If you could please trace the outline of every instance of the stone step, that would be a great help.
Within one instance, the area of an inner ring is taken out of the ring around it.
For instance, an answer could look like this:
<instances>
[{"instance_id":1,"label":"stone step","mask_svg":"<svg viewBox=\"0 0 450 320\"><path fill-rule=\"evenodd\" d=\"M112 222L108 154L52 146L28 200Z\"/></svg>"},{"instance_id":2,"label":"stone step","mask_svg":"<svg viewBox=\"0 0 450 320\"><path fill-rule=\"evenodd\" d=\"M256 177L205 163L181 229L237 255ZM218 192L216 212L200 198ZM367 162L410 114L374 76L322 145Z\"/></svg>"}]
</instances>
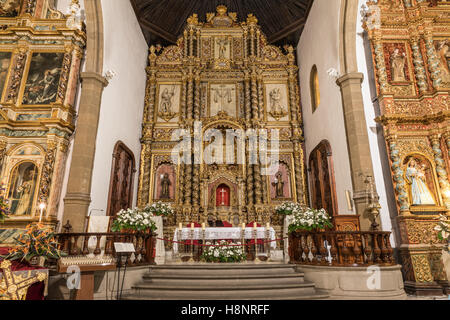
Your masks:
<instances>
[{"instance_id":1,"label":"stone step","mask_svg":"<svg viewBox=\"0 0 450 320\"><path fill-rule=\"evenodd\" d=\"M143 280L132 288L133 292L123 298L129 300L261 300L325 299L327 296L316 291L315 284L304 280L304 274L296 271L296 265L270 263L256 264L245 263L243 264L178 264L155 266L151 266L148 273L143 276Z\"/></svg>"},{"instance_id":2,"label":"stone step","mask_svg":"<svg viewBox=\"0 0 450 320\"><path fill-rule=\"evenodd\" d=\"M195 286L200 286L206 284L221 287L229 285L237 285L258 284L262 283L266 285L277 284L305 283L304 278L302 274L295 274L263 275L222 275L218 276L210 275L177 275L165 274L163 275L147 274L143 277L144 283L149 283L158 284L162 283L169 284L181 284L179 285L187 284Z\"/></svg>"}]
</instances>

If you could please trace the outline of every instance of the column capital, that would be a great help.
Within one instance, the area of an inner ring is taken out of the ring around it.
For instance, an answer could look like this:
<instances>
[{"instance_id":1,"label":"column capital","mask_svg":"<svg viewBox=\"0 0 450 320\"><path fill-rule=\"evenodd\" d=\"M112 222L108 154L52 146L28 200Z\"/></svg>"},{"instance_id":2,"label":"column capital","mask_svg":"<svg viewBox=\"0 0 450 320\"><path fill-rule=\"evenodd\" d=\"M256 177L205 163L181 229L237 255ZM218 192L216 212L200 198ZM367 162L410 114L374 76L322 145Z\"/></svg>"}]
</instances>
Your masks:
<instances>
[{"instance_id":1,"label":"column capital","mask_svg":"<svg viewBox=\"0 0 450 320\"><path fill-rule=\"evenodd\" d=\"M359 81L359 83L362 83L364 79L364 74L359 72L351 72L353 73L348 73L340 77L336 80L336 83L340 86L342 86L345 82L350 81Z\"/></svg>"},{"instance_id":2,"label":"column capital","mask_svg":"<svg viewBox=\"0 0 450 320\"><path fill-rule=\"evenodd\" d=\"M101 83L103 87L107 87L109 83L107 79L101 75L97 73L93 72L81 72L80 75L80 77L83 81L87 79L88 80L92 80L97 81Z\"/></svg>"}]
</instances>

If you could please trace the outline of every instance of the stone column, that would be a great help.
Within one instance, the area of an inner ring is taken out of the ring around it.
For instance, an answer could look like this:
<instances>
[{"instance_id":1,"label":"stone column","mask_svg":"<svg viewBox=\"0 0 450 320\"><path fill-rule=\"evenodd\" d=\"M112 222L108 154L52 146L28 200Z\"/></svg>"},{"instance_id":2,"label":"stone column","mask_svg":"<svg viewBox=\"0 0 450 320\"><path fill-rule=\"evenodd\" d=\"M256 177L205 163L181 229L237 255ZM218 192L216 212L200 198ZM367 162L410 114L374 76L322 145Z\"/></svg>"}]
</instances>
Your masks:
<instances>
[{"instance_id":1,"label":"stone column","mask_svg":"<svg viewBox=\"0 0 450 320\"><path fill-rule=\"evenodd\" d=\"M445 168L445 164L444 160L442 156L441 143L440 135L436 134L430 137L431 144L434 155L434 159L436 167L436 170L443 200L447 209L450 209L450 198L448 197L448 193L450 189L447 172Z\"/></svg>"},{"instance_id":2,"label":"stone column","mask_svg":"<svg viewBox=\"0 0 450 320\"><path fill-rule=\"evenodd\" d=\"M65 206L63 219L63 223L69 220L73 228L73 232L83 232L84 224L88 211L91 200L90 194L95 152L102 92L108 83L106 79L97 73L89 72L81 73L82 87L77 126L77 130L74 142L71 166L67 188L67 193L64 200Z\"/></svg>"},{"instance_id":3,"label":"stone column","mask_svg":"<svg viewBox=\"0 0 450 320\"><path fill-rule=\"evenodd\" d=\"M337 79L337 83L341 88L343 108L350 162L354 197L356 212L361 218L361 224L362 230L369 230L371 222L366 212L367 205L366 200L367 188L365 182L365 176L374 176L366 122L364 111L364 107L361 86L363 75L362 73L349 73Z\"/></svg>"}]
</instances>

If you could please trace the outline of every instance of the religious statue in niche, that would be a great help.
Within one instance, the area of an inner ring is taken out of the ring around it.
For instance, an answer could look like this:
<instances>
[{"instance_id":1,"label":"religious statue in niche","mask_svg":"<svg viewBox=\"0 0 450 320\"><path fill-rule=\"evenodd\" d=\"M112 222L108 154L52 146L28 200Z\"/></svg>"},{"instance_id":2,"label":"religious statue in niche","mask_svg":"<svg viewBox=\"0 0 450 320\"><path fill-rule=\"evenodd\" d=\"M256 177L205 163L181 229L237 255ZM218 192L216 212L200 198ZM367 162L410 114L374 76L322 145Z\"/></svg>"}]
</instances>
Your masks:
<instances>
[{"instance_id":1,"label":"religious statue in niche","mask_svg":"<svg viewBox=\"0 0 450 320\"><path fill-rule=\"evenodd\" d=\"M159 98L160 104L159 109L158 116L168 122L177 116L178 112L179 106L178 104L180 95L179 85L161 85L160 88L160 100Z\"/></svg>"},{"instance_id":2,"label":"religious statue in niche","mask_svg":"<svg viewBox=\"0 0 450 320\"><path fill-rule=\"evenodd\" d=\"M437 48L438 56L440 60L440 67L442 79L447 82L450 81L450 50L449 46L450 44L448 40L442 40L437 43Z\"/></svg>"},{"instance_id":3,"label":"religious statue in niche","mask_svg":"<svg viewBox=\"0 0 450 320\"><path fill-rule=\"evenodd\" d=\"M38 173L38 170L34 163L30 162L24 162L14 168L11 177L9 187L9 196L10 210L13 215L18 216L31 215L31 211L35 192Z\"/></svg>"},{"instance_id":4,"label":"religious statue in niche","mask_svg":"<svg viewBox=\"0 0 450 320\"><path fill-rule=\"evenodd\" d=\"M286 84L266 84L266 94L265 92L266 97L267 113L270 116L268 120L271 121L289 121L288 114L288 101L287 88Z\"/></svg>"},{"instance_id":5,"label":"religious statue in niche","mask_svg":"<svg viewBox=\"0 0 450 320\"><path fill-rule=\"evenodd\" d=\"M425 160L422 161L418 158L412 157L407 164L407 167L405 175L406 180L410 186L410 201L413 206L426 205L436 205L436 201L433 195L432 188L430 188L430 183L432 186L432 179L430 176L430 168L425 165Z\"/></svg>"},{"instance_id":6,"label":"religious statue in niche","mask_svg":"<svg viewBox=\"0 0 450 320\"><path fill-rule=\"evenodd\" d=\"M234 84L222 84L218 85L211 85L211 99L210 116L214 116L222 114L226 114L233 117L237 117L236 102L236 88Z\"/></svg>"},{"instance_id":7,"label":"religious statue in niche","mask_svg":"<svg viewBox=\"0 0 450 320\"><path fill-rule=\"evenodd\" d=\"M61 72L64 55L63 53L33 53L27 80L25 87L25 91L23 99L23 104L32 105L43 105L55 102L57 94Z\"/></svg>"},{"instance_id":8,"label":"religious statue in niche","mask_svg":"<svg viewBox=\"0 0 450 320\"><path fill-rule=\"evenodd\" d=\"M391 71L392 81L395 82L405 82L406 80L405 70L406 62L406 57L405 53L401 53L399 49L395 48L393 53L392 53L390 57L391 65Z\"/></svg>"},{"instance_id":9,"label":"religious statue in niche","mask_svg":"<svg viewBox=\"0 0 450 320\"><path fill-rule=\"evenodd\" d=\"M168 173L163 174L165 175L161 175L161 186L160 199L170 199L170 187L172 183L171 182Z\"/></svg>"},{"instance_id":10,"label":"religious statue in niche","mask_svg":"<svg viewBox=\"0 0 450 320\"><path fill-rule=\"evenodd\" d=\"M167 201L175 199L175 181L176 177L175 172L173 165L167 164L163 164L156 169L155 178L155 190L154 195L155 193L154 199L157 200Z\"/></svg>"},{"instance_id":11,"label":"religious statue in niche","mask_svg":"<svg viewBox=\"0 0 450 320\"><path fill-rule=\"evenodd\" d=\"M276 191L276 197L279 198L284 198L284 186L285 182L283 180L283 174L280 172L278 172L274 181L272 184Z\"/></svg>"},{"instance_id":12,"label":"religious statue in niche","mask_svg":"<svg viewBox=\"0 0 450 320\"><path fill-rule=\"evenodd\" d=\"M20 10L21 0L0 0L0 17L14 17L18 16Z\"/></svg>"},{"instance_id":13,"label":"religious statue in niche","mask_svg":"<svg viewBox=\"0 0 450 320\"><path fill-rule=\"evenodd\" d=\"M291 199L292 197L290 181L290 171L287 165L282 160L279 165L279 169L277 173L276 173L270 177L270 184L271 188L270 193L272 199L276 200L287 199Z\"/></svg>"},{"instance_id":14,"label":"religious statue in niche","mask_svg":"<svg viewBox=\"0 0 450 320\"><path fill-rule=\"evenodd\" d=\"M11 52L0 52L0 98L3 91L8 73L11 57Z\"/></svg>"},{"instance_id":15,"label":"religious statue in niche","mask_svg":"<svg viewBox=\"0 0 450 320\"><path fill-rule=\"evenodd\" d=\"M216 41L216 59L230 59L230 41L226 38L217 38Z\"/></svg>"},{"instance_id":16,"label":"religious statue in niche","mask_svg":"<svg viewBox=\"0 0 450 320\"><path fill-rule=\"evenodd\" d=\"M281 103L282 96L280 88L274 88L270 93L270 102L271 108L270 115L274 118L278 120L281 118L285 117L287 114L286 110L284 108Z\"/></svg>"}]
</instances>

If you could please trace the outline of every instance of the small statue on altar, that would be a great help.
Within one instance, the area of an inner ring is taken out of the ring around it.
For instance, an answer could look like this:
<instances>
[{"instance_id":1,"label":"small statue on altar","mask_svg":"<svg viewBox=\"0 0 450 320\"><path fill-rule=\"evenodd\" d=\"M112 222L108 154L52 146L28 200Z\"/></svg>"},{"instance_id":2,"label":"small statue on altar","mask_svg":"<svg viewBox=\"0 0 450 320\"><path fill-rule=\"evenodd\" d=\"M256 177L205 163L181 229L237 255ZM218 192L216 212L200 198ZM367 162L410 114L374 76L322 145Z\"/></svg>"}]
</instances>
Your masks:
<instances>
[{"instance_id":1,"label":"small statue on altar","mask_svg":"<svg viewBox=\"0 0 450 320\"><path fill-rule=\"evenodd\" d=\"M170 187L172 183L171 183L168 172L167 174L166 172L165 174L161 176L161 188L160 199L170 199Z\"/></svg>"},{"instance_id":2,"label":"small statue on altar","mask_svg":"<svg viewBox=\"0 0 450 320\"><path fill-rule=\"evenodd\" d=\"M276 193L276 197L279 198L283 198L284 196L284 185L283 176L281 172L278 172L276 175L274 182L271 184L275 187Z\"/></svg>"}]
</instances>

